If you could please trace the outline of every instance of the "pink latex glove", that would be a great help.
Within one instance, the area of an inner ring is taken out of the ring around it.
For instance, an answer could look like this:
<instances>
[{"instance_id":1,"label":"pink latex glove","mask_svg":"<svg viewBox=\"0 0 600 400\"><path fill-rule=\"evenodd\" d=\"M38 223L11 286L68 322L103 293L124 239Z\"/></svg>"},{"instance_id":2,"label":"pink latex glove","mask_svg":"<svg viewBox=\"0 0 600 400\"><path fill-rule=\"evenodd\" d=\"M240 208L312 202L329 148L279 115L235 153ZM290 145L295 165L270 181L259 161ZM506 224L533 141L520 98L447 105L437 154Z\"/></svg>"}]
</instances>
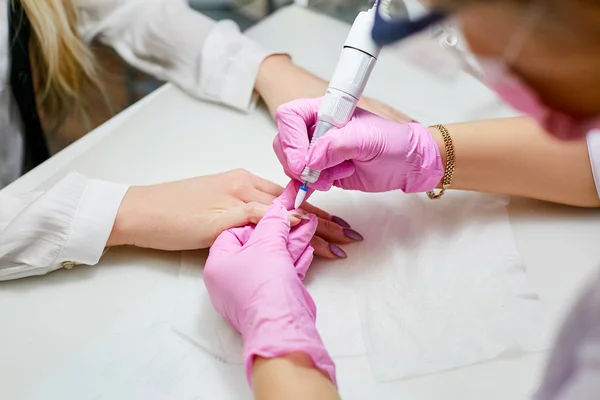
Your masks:
<instances>
[{"instance_id":1,"label":"pink latex glove","mask_svg":"<svg viewBox=\"0 0 600 400\"><path fill-rule=\"evenodd\" d=\"M287 209L277 199L259 223L255 226L231 229L222 233L211 248L204 272L204 281L214 307L242 334L244 345L244 356L247 379L251 383L251 371L255 356L274 358L295 352L303 352L311 358L316 368L324 372L336 383L334 363L328 354L316 328L316 306L301 281L312 261L313 251L309 243L316 229L317 220L314 215L290 231Z\"/></svg>"},{"instance_id":2,"label":"pink latex glove","mask_svg":"<svg viewBox=\"0 0 600 400\"><path fill-rule=\"evenodd\" d=\"M345 127L339 129L333 128L317 141L308 153L308 147L317 119L317 114L321 99L301 99L284 104L277 110L276 119L279 132L274 141L274 149L288 176L300 180L303 169L307 165L312 169L321 170L320 179L309 187L318 190L329 190L332 185L343 188L368 192L381 192L400 189L407 193L422 192L434 189L443 176L444 169L438 146L425 126L417 123L401 124L383 118L359 108Z\"/></svg>"}]
</instances>

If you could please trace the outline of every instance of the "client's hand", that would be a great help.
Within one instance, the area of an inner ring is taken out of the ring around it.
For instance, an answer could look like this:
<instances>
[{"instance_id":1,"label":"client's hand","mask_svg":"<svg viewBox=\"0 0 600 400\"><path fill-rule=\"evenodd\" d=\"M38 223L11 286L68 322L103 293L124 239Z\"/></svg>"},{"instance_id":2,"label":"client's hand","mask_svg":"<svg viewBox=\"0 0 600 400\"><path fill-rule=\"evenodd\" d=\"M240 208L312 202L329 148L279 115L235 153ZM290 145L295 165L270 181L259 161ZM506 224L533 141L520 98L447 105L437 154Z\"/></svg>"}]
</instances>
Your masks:
<instances>
[{"instance_id":1,"label":"client's hand","mask_svg":"<svg viewBox=\"0 0 600 400\"><path fill-rule=\"evenodd\" d=\"M358 108L348 123L342 129L333 128L317 141L308 152L309 144L316 122L321 98L295 100L278 108L276 119L279 132L274 141L274 149L288 176L299 180L303 170L307 165L312 169L322 171L319 180L310 186L317 190L327 190L333 185L346 189L357 190L368 192L380 192L400 189L406 192L422 192L435 188L443 174L443 165L438 146L427 128L417 123L402 124L385 119L362 109Z\"/></svg>"},{"instance_id":2,"label":"client's hand","mask_svg":"<svg viewBox=\"0 0 600 400\"><path fill-rule=\"evenodd\" d=\"M130 188L121 205L107 246L128 245L165 250L183 250L205 248L210 246L218 235L226 229L258 222L264 215L272 201L283 192L283 188L278 185L243 170L235 170L229 172L156 185L134 187ZM346 255L338 246L329 243L349 243L362 237L345 225L344 221L310 205L305 205L304 210L320 217L317 232L312 242L317 254L327 258L334 258ZM291 212L289 218L293 225L298 224L303 216L296 212Z\"/></svg>"},{"instance_id":3,"label":"client's hand","mask_svg":"<svg viewBox=\"0 0 600 400\"><path fill-rule=\"evenodd\" d=\"M313 251L308 242L316 230L317 218L313 215L290 231L289 214L281 201L277 199L257 225L227 230L219 236L210 250L204 272L204 281L213 305L242 336L244 343L244 358L248 380L255 357L274 358L297 352L306 353L318 369L326 373L335 383L335 367L324 346L315 326L316 316L315 304L301 281L310 265Z\"/></svg>"},{"instance_id":4,"label":"client's hand","mask_svg":"<svg viewBox=\"0 0 600 400\"><path fill-rule=\"evenodd\" d=\"M415 122L412 118L390 106L375 99L363 96L359 101L358 106L359 107L372 113L389 120L404 124Z\"/></svg>"}]
</instances>

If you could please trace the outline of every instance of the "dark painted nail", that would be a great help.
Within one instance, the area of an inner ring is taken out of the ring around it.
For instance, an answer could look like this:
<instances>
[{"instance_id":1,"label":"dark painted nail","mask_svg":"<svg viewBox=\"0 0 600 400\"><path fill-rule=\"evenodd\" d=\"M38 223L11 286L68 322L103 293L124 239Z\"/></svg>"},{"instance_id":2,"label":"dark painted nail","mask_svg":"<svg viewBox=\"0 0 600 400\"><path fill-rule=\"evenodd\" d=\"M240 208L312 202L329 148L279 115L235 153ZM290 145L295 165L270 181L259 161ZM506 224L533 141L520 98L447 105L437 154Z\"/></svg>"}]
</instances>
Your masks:
<instances>
[{"instance_id":1,"label":"dark painted nail","mask_svg":"<svg viewBox=\"0 0 600 400\"><path fill-rule=\"evenodd\" d=\"M347 258L347 254L339 247L333 244L329 244L329 249L336 257L344 259Z\"/></svg>"},{"instance_id":2,"label":"dark painted nail","mask_svg":"<svg viewBox=\"0 0 600 400\"><path fill-rule=\"evenodd\" d=\"M413 119L411 119L411 123L418 123L418 121Z\"/></svg>"},{"instance_id":3,"label":"dark painted nail","mask_svg":"<svg viewBox=\"0 0 600 400\"><path fill-rule=\"evenodd\" d=\"M341 218L336 216L332 216L331 219L331 221L345 228L350 228L351 226L350 224Z\"/></svg>"},{"instance_id":4,"label":"dark painted nail","mask_svg":"<svg viewBox=\"0 0 600 400\"><path fill-rule=\"evenodd\" d=\"M342 231L344 231L345 236L355 241L363 241L364 239L362 235L353 229L346 228Z\"/></svg>"}]
</instances>

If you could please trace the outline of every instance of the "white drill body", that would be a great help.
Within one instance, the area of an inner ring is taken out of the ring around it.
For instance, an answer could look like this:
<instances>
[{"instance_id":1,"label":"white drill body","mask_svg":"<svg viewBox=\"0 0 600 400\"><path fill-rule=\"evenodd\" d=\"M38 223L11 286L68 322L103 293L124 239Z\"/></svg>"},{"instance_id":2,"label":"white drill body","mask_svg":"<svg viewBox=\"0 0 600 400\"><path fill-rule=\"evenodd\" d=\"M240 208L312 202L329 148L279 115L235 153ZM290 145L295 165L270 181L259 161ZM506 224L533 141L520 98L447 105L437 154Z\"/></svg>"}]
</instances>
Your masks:
<instances>
[{"instance_id":1,"label":"white drill body","mask_svg":"<svg viewBox=\"0 0 600 400\"><path fill-rule=\"evenodd\" d=\"M326 93L318 110L318 121L311 142L311 146L333 126L340 128L346 125L352 116L367 83L381 49L371 38L371 34L376 10L374 6L371 10L360 12L354 22L349 33ZM320 172L311 170L307 167L302 174L302 178L305 182L304 188L309 183L313 183L318 180Z\"/></svg>"}]
</instances>

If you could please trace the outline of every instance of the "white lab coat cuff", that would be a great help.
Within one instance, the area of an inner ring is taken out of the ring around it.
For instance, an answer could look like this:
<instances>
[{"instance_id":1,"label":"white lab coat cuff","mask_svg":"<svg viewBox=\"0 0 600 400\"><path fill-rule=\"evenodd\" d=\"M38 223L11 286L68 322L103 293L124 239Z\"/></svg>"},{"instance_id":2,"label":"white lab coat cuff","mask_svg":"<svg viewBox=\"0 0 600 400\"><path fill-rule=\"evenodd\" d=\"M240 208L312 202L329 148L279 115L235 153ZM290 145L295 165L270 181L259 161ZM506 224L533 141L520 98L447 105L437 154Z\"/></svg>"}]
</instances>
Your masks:
<instances>
[{"instance_id":1,"label":"white lab coat cuff","mask_svg":"<svg viewBox=\"0 0 600 400\"><path fill-rule=\"evenodd\" d=\"M78 264L95 265L100 259L112 230L120 205L128 189L126 185L91 179L87 181L79 202L78 207L72 221L68 238L57 260L60 264L56 267L60 268L63 262L70 262Z\"/></svg>"},{"instance_id":2,"label":"white lab coat cuff","mask_svg":"<svg viewBox=\"0 0 600 400\"><path fill-rule=\"evenodd\" d=\"M210 100L222 103L245 112L251 111L255 107L258 96L253 90L260 65L265 58L271 55L280 53L267 50L241 33L237 25L231 21L221 21L216 24L206 41L203 49L201 75L201 96Z\"/></svg>"},{"instance_id":3,"label":"white lab coat cuff","mask_svg":"<svg viewBox=\"0 0 600 400\"><path fill-rule=\"evenodd\" d=\"M600 199L600 130L594 130L589 132L587 136L587 144L589 157L595 184L596 190Z\"/></svg>"},{"instance_id":4,"label":"white lab coat cuff","mask_svg":"<svg viewBox=\"0 0 600 400\"><path fill-rule=\"evenodd\" d=\"M70 174L43 193L35 193L24 196L0 196L0 267L0 280L9 280L35 275L42 275L62 267L65 260L77 263L94 264L98 262L113 226L117 211L127 189L124 185L108 183L89 179L79 174Z\"/></svg>"}]
</instances>

